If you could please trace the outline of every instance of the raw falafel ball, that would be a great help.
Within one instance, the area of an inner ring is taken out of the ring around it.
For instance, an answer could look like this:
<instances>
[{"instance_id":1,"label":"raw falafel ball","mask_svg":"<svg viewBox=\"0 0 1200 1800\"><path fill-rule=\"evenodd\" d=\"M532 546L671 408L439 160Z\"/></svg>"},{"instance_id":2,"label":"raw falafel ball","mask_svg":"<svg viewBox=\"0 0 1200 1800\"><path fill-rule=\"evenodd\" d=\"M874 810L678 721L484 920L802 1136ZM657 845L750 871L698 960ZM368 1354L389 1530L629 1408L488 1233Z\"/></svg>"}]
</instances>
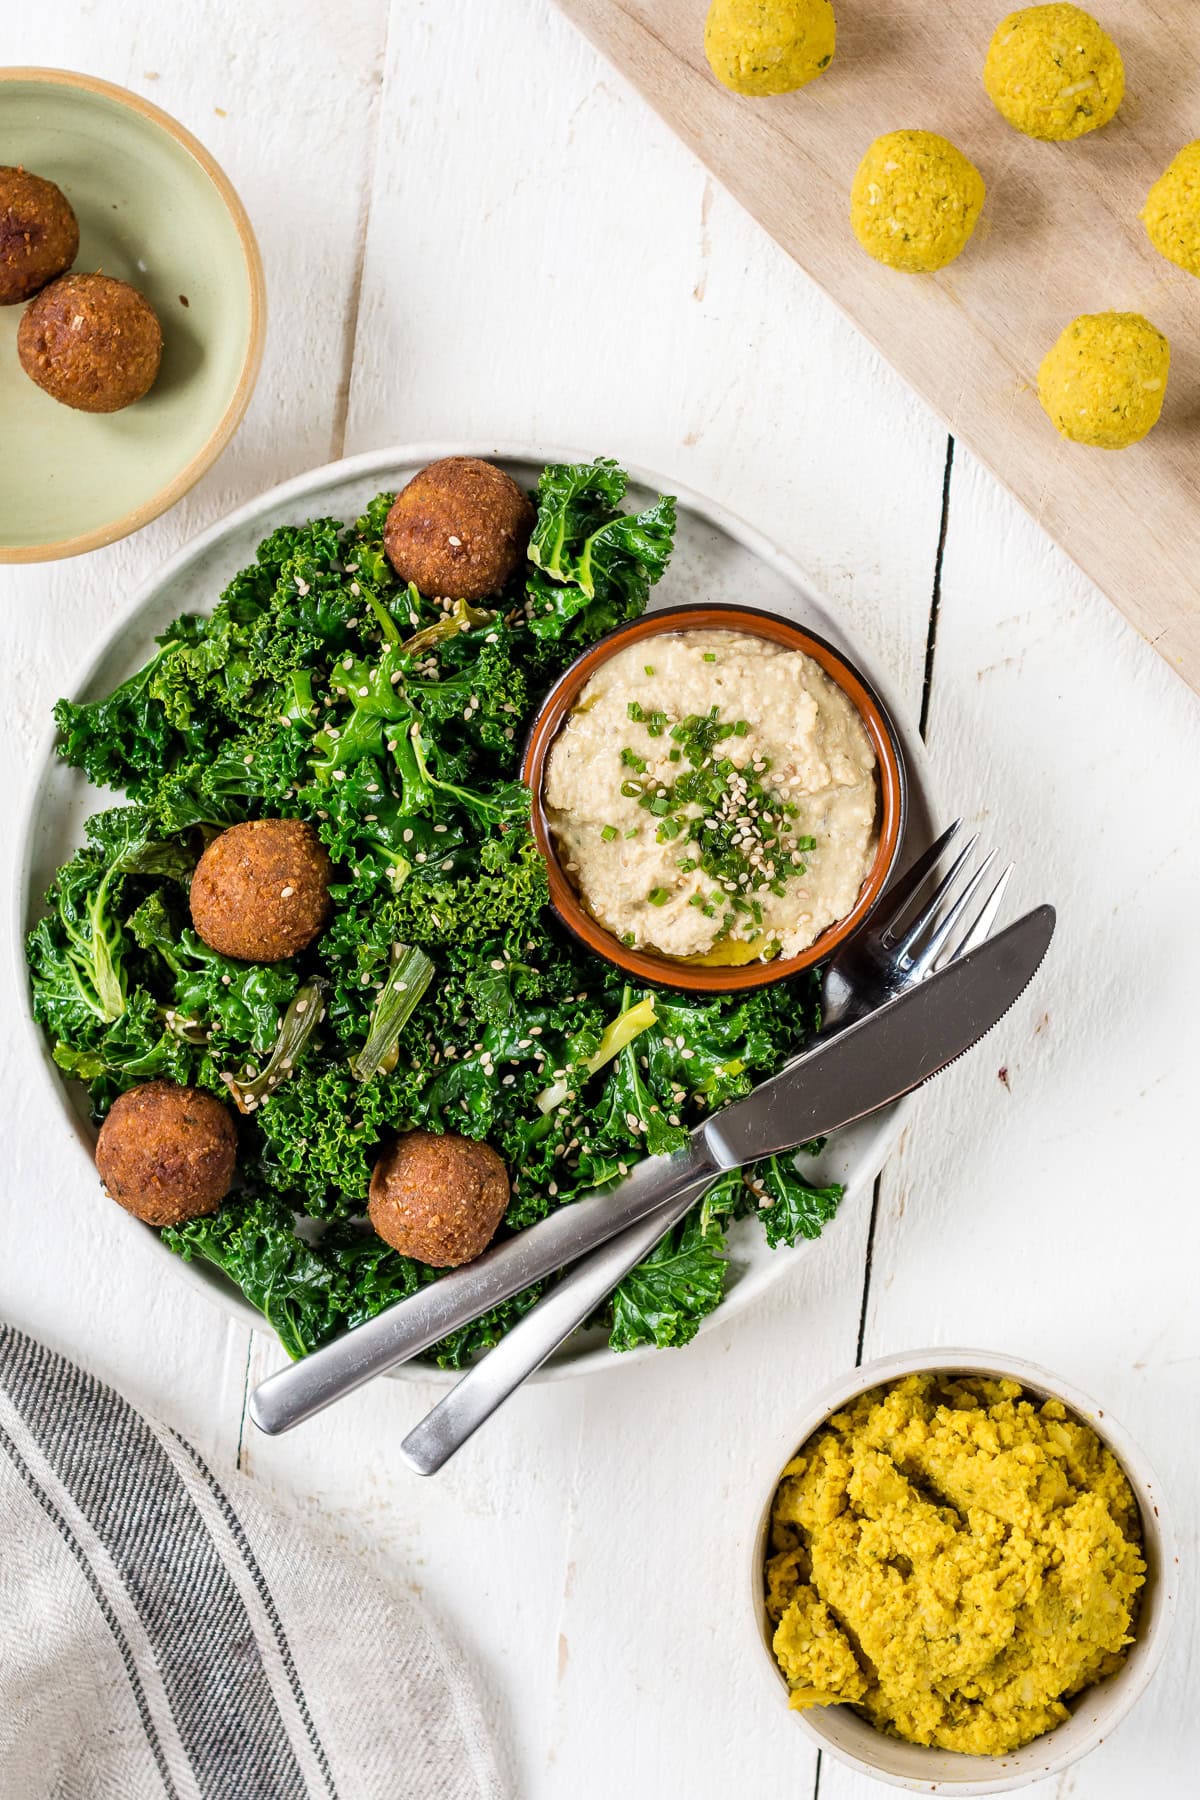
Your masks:
<instances>
[{"instance_id":1,"label":"raw falafel ball","mask_svg":"<svg viewBox=\"0 0 1200 1800\"><path fill-rule=\"evenodd\" d=\"M236 1128L228 1109L212 1094L157 1079L122 1094L113 1105L100 1130L94 1159L108 1195L139 1219L155 1227L174 1226L216 1212L229 1191L235 1171L237 1146Z\"/></svg>"},{"instance_id":2,"label":"raw falafel ball","mask_svg":"<svg viewBox=\"0 0 1200 1800\"><path fill-rule=\"evenodd\" d=\"M1117 112L1124 94L1124 70L1119 48L1091 15L1074 4L1044 4L1011 13L998 26L990 44L984 67L984 87L1000 113L1014 128L1038 140L1073 140L1108 123Z\"/></svg>"},{"instance_id":3,"label":"raw falafel ball","mask_svg":"<svg viewBox=\"0 0 1200 1800\"><path fill-rule=\"evenodd\" d=\"M1187 144L1175 157L1151 188L1140 216L1152 245L1164 257L1195 276L1200 276L1200 139Z\"/></svg>"},{"instance_id":4,"label":"raw falafel ball","mask_svg":"<svg viewBox=\"0 0 1200 1800\"><path fill-rule=\"evenodd\" d=\"M1060 434L1074 442L1107 449L1122 449L1142 439L1156 423L1163 407L1170 361L1169 340L1140 314L1112 312L1078 317L1068 326L1040 364L1037 387L1042 406Z\"/></svg>"},{"instance_id":5,"label":"raw falafel ball","mask_svg":"<svg viewBox=\"0 0 1200 1800\"><path fill-rule=\"evenodd\" d=\"M191 881L190 902L192 922L201 940L222 954L241 961L275 961L295 956L323 932L332 914L329 886L332 864L311 823L292 819L264 819L237 824L216 836L201 857Z\"/></svg>"},{"instance_id":6,"label":"raw falafel ball","mask_svg":"<svg viewBox=\"0 0 1200 1800\"><path fill-rule=\"evenodd\" d=\"M17 342L20 364L32 381L59 403L90 413L114 413L141 399L154 383L160 365L163 341L158 319L149 301L131 285L98 273L67 275L47 286L28 307L20 322Z\"/></svg>"},{"instance_id":7,"label":"raw falafel ball","mask_svg":"<svg viewBox=\"0 0 1200 1800\"><path fill-rule=\"evenodd\" d=\"M18 167L0 166L0 306L23 302L69 267L79 249L79 230L76 216L62 191L53 183Z\"/></svg>"},{"instance_id":8,"label":"raw falafel ball","mask_svg":"<svg viewBox=\"0 0 1200 1800\"><path fill-rule=\"evenodd\" d=\"M862 247L876 260L902 272L934 272L958 257L969 241L985 199L985 185L977 169L957 147L940 135L922 130L895 130L874 140L854 176L850 199L850 223Z\"/></svg>"},{"instance_id":9,"label":"raw falafel ball","mask_svg":"<svg viewBox=\"0 0 1200 1800\"><path fill-rule=\"evenodd\" d=\"M434 1267L454 1267L473 1260L488 1246L506 1212L510 1190L505 1165L496 1151L486 1143L449 1133L441 1135L418 1129L400 1135L376 1162L369 1187L369 1219L377 1234L398 1251Z\"/></svg>"},{"instance_id":10,"label":"raw falafel ball","mask_svg":"<svg viewBox=\"0 0 1200 1800\"><path fill-rule=\"evenodd\" d=\"M831 0L779 0L767 7L758 0L711 0L706 20L704 42L706 57L715 76L735 93L751 96L770 96L794 91L813 80L829 66L835 51L836 23Z\"/></svg>"},{"instance_id":11,"label":"raw falafel ball","mask_svg":"<svg viewBox=\"0 0 1200 1800\"><path fill-rule=\"evenodd\" d=\"M414 582L421 594L478 601L499 591L524 558L536 515L528 498L506 473L482 459L458 456L436 461L417 474L397 496L387 516L383 537L387 555L401 580Z\"/></svg>"}]
</instances>

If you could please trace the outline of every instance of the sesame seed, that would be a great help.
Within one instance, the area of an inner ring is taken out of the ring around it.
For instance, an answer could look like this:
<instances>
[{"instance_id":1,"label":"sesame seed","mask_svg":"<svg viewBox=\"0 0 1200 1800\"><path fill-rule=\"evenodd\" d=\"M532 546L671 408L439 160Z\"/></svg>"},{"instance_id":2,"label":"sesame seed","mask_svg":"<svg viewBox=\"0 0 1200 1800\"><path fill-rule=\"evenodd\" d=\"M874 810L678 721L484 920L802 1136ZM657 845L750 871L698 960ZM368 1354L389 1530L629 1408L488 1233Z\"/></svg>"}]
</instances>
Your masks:
<instances>
[{"instance_id":1,"label":"sesame seed","mask_svg":"<svg viewBox=\"0 0 1200 1800\"><path fill-rule=\"evenodd\" d=\"M280 899L288 899L294 896L295 888L289 885L280 889Z\"/></svg>"}]
</instances>

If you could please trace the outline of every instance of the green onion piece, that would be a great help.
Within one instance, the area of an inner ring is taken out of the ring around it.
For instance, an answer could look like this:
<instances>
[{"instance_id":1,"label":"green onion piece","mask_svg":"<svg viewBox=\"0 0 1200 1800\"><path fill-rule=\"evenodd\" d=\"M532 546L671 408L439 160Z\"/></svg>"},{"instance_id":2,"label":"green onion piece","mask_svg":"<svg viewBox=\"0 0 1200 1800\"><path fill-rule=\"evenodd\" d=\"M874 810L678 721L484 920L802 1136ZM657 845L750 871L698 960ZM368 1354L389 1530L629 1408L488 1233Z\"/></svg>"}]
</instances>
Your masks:
<instances>
[{"instance_id":1,"label":"green onion piece","mask_svg":"<svg viewBox=\"0 0 1200 1800\"><path fill-rule=\"evenodd\" d=\"M637 722L642 722L645 717L642 707L638 701L634 700L627 703L627 715L630 720Z\"/></svg>"},{"instance_id":2,"label":"green onion piece","mask_svg":"<svg viewBox=\"0 0 1200 1800\"><path fill-rule=\"evenodd\" d=\"M677 748L672 748L669 752L669 760L674 763L681 761L681 751Z\"/></svg>"},{"instance_id":3,"label":"green onion piece","mask_svg":"<svg viewBox=\"0 0 1200 1800\"><path fill-rule=\"evenodd\" d=\"M600 834L603 841L610 842L614 840L618 835L617 827L607 823L602 829Z\"/></svg>"},{"instance_id":4,"label":"green onion piece","mask_svg":"<svg viewBox=\"0 0 1200 1800\"><path fill-rule=\"evenodd\" d=\"M670 898L670 890L664 887L656 887L649 892L648 899L650 904L657 906L661 906Z\"/></svg>"},{"instance_id":5,"label":"green onion piece","mask_svg":"<svg viewBox=\"0 0 1200 1800\"><path fill-rule=\"evenodd\" d=\"M364 1044L349 1066L356 1081L367 1083L378 1071L389 1072L396 1067L398 1039L403 1027L426 991L434 972L434 964L422 950L394 942L391 954L392 960L385 982L375 999Z\"/></svg>"},{"instance_id":6,"label":"green onion piece","mask_svg":"<svg viewBox=\"0 0 1200 1800\"><path fill-rule=\"evenodd\" d=\"M620 791L623 796L631 798L638 798L642 796L642 791L638 784L630 780L626 780L621 783Z\"/></svg>"},{"instance_id":7,"label":"green onion piece","mask_svg":"<svg viewBox=\"0 0 1200 1800\"><path fill-rule=\"evenodd\" d=\"M653 665L644 665L644 673L651 678L655 672Z\"/></svg>"},{"instance_id":8,"label":"green onion piece","mask_svg":"<svg viewBox=\"0 0 1200 1800\"><path fill-rule=\"evenodd\" d=\"M703 661L710 663L714 663L718 660L716 654L710 652L708 653L703 653Z\"/></svg>"},{"instance_id":9,"label":"green onion piece","mask_svg":"<svg viewBox=\"0 0 1200 1800\"><path fill-rule=\"evenodd\" d=\"M661 842L673 840L679 835L681 828L679 821L669 816L662 818L656 834L657 841Z\"/></svg>"},{"instance_id":10,"label":"green onion piece","mask_svg":"<svg viewBox=\"0 0 1200 1800\"><path fill-rule=\"evenodd\" d=\"M624 835L627 840L637 837L639 828L633 827L625 831Z\"/></svg>"},{"instance_id":11,"label":"green onion piece","mask_svg":"<svg viewBox=\"0 0 1200 1800\"><path fill-rule=\"evenodd\" d=\"M743 737L747 735L749 730L749 723L745 720L739 720L733 723L733 734L739 737Z\"/></svg>"},{"instance_id":12,"label":"green onion piece","mask_svg":"<svg viewBox=\"0 0 1200 1800\"><path fill-rule=\"evenodd\" d=\"M287 1079L324 1014L321 998L328 984L323 979L315 978L299 989L286 1011L268 1061L257 1076L241 1083L229 1075L222 1076L240 1113L250 1114Z\"/></svg>"}]
</instances>

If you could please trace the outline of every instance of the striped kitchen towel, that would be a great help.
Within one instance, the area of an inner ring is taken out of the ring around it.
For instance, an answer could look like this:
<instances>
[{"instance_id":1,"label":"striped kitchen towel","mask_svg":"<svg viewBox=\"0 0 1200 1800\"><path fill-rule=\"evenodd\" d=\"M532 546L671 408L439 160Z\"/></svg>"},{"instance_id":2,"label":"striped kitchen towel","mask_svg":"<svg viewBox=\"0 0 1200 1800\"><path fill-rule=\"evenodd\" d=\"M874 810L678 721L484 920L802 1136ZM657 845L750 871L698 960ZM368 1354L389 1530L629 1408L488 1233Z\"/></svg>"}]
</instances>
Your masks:
<instances>
[{"instance_id":1,"label":"striped kitchen towel","mask_svg":"<svg viewBox=\"0 0 1200 1800\"><path fill-rule=\"evenodd\" d=\"M467 1670L412 1599L361 1579L330 1545L269 1507L238 1476L215 1477L195 1449L176 1433L145 1418L111 1389L16 1330L0 1325L0 1793L4 1800L330 1800L501 1800L503 1784Z\"/></svg>"}]
</instances>

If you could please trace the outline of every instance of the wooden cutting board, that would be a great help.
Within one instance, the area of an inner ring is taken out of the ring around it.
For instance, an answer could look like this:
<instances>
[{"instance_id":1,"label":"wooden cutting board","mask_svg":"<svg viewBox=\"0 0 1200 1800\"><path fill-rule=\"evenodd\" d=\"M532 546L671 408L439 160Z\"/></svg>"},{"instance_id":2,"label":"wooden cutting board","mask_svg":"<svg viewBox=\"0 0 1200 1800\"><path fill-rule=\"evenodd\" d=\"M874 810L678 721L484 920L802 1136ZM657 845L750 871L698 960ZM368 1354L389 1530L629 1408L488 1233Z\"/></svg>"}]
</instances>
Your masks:
<instances>
[{"instance_id":1,"label":"wooden cutting board","mask_svg":"<svg viewBox=\"0 0 1200 1800\"><path fill-rule=\"evenodd\" d=\"M1127 97L1113 124L1071 144L1038 143L1013 131L993 108L980 79L986 48L1006 6L998 0L837 0L838 46L830 71L799 93L762 100L734 96L713 79L702 51L706 0L557 0L563 10L634 84L721 181L824 289L1184 678L1200 690L1200 284L1152 250L1137 215L1150 185L1182 145L1200 134L1200 5L1167 0L1097 0L1098 15L1120 45L1126 65ZM958 261L937 275L903 275L877 266L858 246L848 223L848 191L856 166L872 137L899 126L936 130L954 141L981 168L989 193L974 239ZM1105 310L1143 311L1171 340L1172 364L1163 419L1143 443L1117 453L1060 441L1036 398L1036 371L1043 354L1074 315ZM1014 594L1014 605L1036 608L1037 594Z\"/></svg>"}]
</instances>

